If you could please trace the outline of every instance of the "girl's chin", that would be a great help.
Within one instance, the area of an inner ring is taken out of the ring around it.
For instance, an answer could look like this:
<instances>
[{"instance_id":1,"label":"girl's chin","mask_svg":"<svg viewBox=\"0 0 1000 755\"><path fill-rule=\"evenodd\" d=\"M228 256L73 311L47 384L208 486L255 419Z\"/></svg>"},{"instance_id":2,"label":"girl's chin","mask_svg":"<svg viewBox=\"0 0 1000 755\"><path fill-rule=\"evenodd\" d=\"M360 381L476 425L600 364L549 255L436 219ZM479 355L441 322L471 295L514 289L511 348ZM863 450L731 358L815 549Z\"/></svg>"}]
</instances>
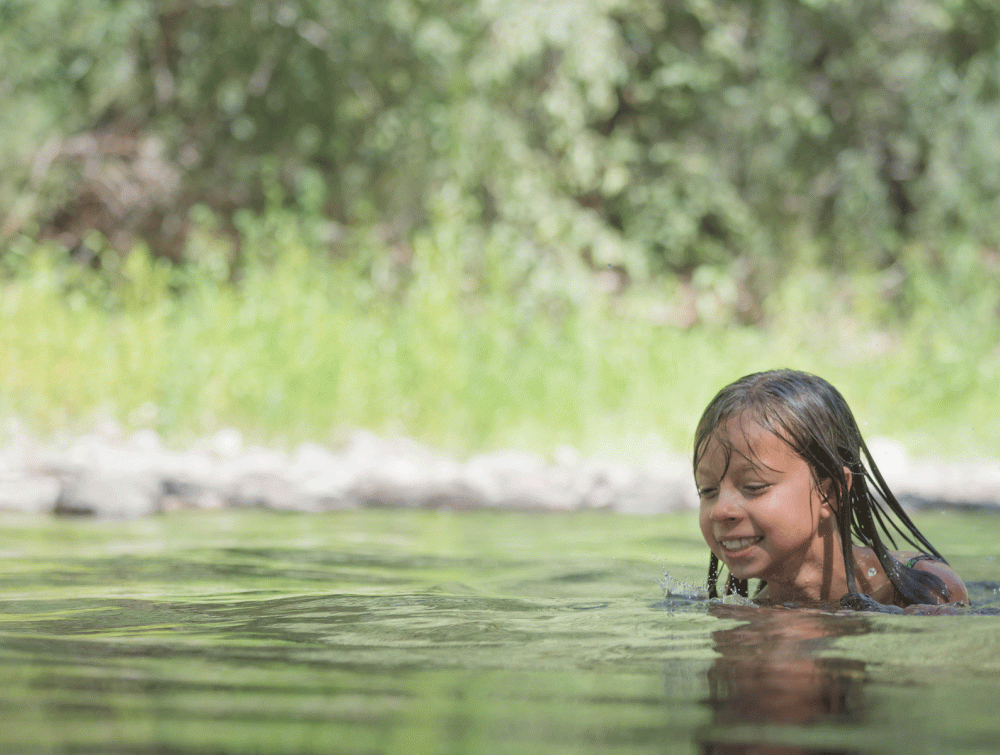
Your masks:
<instances>
[{"instance_id":1,"label":"girl's chin","mask_svg":"<svg viewBox=\"0 0 1000 755\"><path fill-rule=\"evenodd\" d=\"M733 578L741 580L745 580L757 578L757 574L741 570L735 569L737 570L730 569L729 572Z\"/></svg>"},{"instance_id":2,"label":"girl's chin","mask_svg":"<svg viewBox=\"0 0 1000 755\"><path fill-rule=\"evenodd\" d=\"M755 569L749 567L744 563L729 563L725 558L720 558L730 575L734 578L742 580L758 578L759 576Z\"/></svg>"}]
</instances>

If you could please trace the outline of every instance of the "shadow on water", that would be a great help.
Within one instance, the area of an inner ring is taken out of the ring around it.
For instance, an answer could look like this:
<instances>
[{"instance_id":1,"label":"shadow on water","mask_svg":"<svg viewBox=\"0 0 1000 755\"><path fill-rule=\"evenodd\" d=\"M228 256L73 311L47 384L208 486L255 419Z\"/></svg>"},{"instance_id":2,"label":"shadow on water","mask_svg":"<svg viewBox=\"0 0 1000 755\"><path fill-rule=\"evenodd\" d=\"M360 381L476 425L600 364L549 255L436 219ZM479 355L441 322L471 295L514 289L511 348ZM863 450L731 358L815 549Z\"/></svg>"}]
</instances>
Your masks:
<instances>
[{"instance_id":1,"label":"shadow on water","mask_svg":"<svg viewBox=\"0 0 1000 755\"><path fill-rule=\"evenodd\" d=\"M1000 633L995 623L1000 607L996 582L970 583L974 606L952 616L897 616L711 603L707 613L721 622L739 622L711 632L713 659L708 665L669 664L664 675L668 705L679 705L695 696L705 717L700 723L689 716L686 723L695 751L704 755L845 755L859 753L943 753L991 751L999 730L991 710L1000 663Z\"/></svg>"},{"instance_id":2,"label":"shadow on water","mask_svg":"<svg viewBox=\"0 0 1000 755\"><path fill-rule=\"evenodd\" d=\"M703 703L711 709L711 723L694 734L700 752L709 755L733 755L756 752L761 755L828 754L854 753L858 751L822 744L811 745L782 742L791 727L862 726L870 713L865 694L866 664L858 660L820 657L819 653L835 638L866 635L873 630L872 622L863 615L832 615L802 610L767 609L738 606L714 606L711 613L721 619L737 619L747 623L713 633L714 648L719 655L707 672L708 695Z\"/></svg>"}]
</instances>

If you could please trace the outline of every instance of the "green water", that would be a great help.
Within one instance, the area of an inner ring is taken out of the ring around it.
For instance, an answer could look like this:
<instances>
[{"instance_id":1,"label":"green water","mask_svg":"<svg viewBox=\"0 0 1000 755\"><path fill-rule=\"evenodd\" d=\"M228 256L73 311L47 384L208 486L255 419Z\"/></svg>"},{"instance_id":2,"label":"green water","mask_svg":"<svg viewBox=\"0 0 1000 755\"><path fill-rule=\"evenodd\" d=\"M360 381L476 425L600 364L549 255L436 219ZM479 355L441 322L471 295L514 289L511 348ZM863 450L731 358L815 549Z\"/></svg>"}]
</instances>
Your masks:
<instances>
[{"instance_id":1,"label":"green water","mask_svg":"<svg viewBox=\"0 0 1000 755\"><path fill-rule=\"evenodd\" d=\"M979 613L947 617L832 615L719 605L681 596L666 600L657 578L702 582L707 558L693 516L635 517L596 513L566 515L369 511L318 515L276 515L253 512L179 514L127 523L0 518L0 547L5 565L0 602L0 753L797 753L988 753L1000 747L996 702L1000 688L1000 617L983 614L1000 606L997 518L986 515L924 514L917 522L970 584Z\"/></svg>"}]
</instances>

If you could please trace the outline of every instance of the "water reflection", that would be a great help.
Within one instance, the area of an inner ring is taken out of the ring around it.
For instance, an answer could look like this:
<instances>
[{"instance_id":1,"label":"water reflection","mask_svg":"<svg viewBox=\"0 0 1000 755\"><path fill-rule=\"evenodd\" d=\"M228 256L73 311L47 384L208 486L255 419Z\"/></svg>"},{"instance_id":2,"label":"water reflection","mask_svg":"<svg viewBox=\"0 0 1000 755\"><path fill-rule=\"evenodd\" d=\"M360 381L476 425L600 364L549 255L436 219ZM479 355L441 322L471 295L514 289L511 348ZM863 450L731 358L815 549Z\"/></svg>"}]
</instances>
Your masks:
<instances>
[{"instance_id":1,"label":"water reflection","mask_svg":"<svg viewBox=\"0 0 1000 755\"><path fill-rule=\"evenodd\" d=\"M858 751L852 748L843 749L833 742L819 743L817 728L825 724L862 725L866 717L865 684L865 663L854 660L818 657L818 652L830 643L830 638L870 633L870 620L861 615L834 615L803 610L767 609L743 606L718 606L711 609L718 618L746 620L744 625L712 633L718 657L707 672L708 692L706 703L712 709L711 724L695 735L700 752L706 755L793 755L800 753L839 755Z\"/></svg>"}]
</instances>

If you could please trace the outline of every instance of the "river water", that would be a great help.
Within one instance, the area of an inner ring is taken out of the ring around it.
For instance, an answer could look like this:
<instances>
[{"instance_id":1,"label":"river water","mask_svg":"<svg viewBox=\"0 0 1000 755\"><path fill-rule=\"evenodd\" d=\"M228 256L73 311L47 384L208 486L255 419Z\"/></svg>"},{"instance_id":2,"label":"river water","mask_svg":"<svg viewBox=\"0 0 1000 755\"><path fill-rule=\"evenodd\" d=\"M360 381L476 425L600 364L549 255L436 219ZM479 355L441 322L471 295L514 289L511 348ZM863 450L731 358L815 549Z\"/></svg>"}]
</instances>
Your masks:
<instances>
[{"instance_id":1,"label":"river water","mask_svg":"<svg viewBox=\"0 0 1000 755\"><path fill-rule=\"evenodd\" d=\"M1000 616L1000 573L995 514L923 513L916 521L970 585L975 608L962 616L896 616L777 610L713 603L696 597L708 558L693 515L635 516L596 513L550 514L370 510L311 515L239 511L178 514L119 523L10 516L0 520L4 573L0 589L0 753L540 753L993 753L1000 745Z\"/></svg>"}]
</instances>

